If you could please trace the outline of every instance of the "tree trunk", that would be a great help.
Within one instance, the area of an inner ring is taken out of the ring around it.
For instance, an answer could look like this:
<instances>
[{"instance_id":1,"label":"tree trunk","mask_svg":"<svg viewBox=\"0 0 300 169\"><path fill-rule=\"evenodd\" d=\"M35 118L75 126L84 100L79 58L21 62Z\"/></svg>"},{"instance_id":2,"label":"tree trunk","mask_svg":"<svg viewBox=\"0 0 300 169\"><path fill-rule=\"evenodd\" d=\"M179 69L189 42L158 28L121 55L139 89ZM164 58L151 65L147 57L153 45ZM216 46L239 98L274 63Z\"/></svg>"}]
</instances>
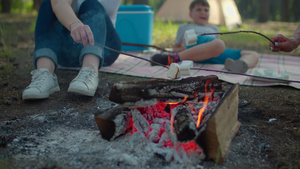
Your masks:
<instances>
[{"instance_id":1,"label":"tree trunk","mask_svg":"<svg viewBox=\"0 0 300 169\"><path fill-rule=\"evenodd\" d=\"M33 5L33 9L38 11L41 4L43 0L34 0L33 3L34 1Z\"/></svg>"},{"instance_id":2,"label":"tree trunk","mask_svg":"<svg viewBox=\"0 0 300 169\"><path fill-rule=\"evenodd\" d=\"M289 20L289 8L290 0L281 0L281 21L288 22Z\"/></svg>"},{"instance_id":3,"label":"tree trunk","mask_svg":"<svg viewBox=\"0 0 300 169\"><path fill-rule=\"evenodd\" d=\"M0 12L5 13L10 13L11 7L10 0L2 0L2 11Z\"/></svg>"},{"instance_id":4,"label":"tree trunk","mask_svg":"<svg viewBox=\"0 0 300 169\"><path fill-rule=\"evenodd\" d=\"M261 0L260 3L260 7L259 11L258 22L267 22L269 19L270 2L270 1L271 0Z\"/></svg>"},{"instance_id":5,"label":"tree trunk","mask_svg":"<svg viewBox=\"0 0 300 169\"><path fill-rule=\"evenodd\" d=\"M148 5L148 0L133 0L133 4L141 4Z\"/></svg>"},{"instance_id":6,"label":"tree trunk","mask_svg":"<svg viewBox=\"0 0 300 169\"><path fill-rule=\"evenodd\" d=\"M298 0L294 0L292 4L292 13L293 17L294 17L292 21L295 22L299 21L300 19L300 10L299 9L300 5L300 1Z\"/></svg>"}]
</instances>

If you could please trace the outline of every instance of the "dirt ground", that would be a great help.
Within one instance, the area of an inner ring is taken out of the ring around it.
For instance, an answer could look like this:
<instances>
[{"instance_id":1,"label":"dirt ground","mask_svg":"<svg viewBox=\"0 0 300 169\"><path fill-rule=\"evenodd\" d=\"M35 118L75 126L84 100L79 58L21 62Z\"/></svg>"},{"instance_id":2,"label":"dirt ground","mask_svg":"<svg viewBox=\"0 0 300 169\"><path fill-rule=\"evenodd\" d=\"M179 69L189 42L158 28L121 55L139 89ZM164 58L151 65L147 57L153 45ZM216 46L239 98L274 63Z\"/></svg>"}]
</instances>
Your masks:
<instances>
[{"instance_id":1,"label":"dirt ground","mask_svg":"<svg viewBox=\"0 0 300 169\"><path fill-rule=\"evenodd\" d=\"M212 164L212 168L270 168L293 169L300 169L300 91L294 88L281 86L267 87L258 87L240 86L240 93L239 120L242 124L240 129L233 141L231 151L228 156L228 161L223 165L217 167ZM11 160L16 158L14 150L9 147L22 132L19 129L30 128L30 121L25 120L27 117L71 108L75 109L81 114L95 112L100 105L99 100L106 99L113 83L122 80L147 80L139 78L112 74L101 73L100 83L95 97L83 97L67 93L67 89L70 81L76 76L77 71L70 71L58 70L57 74L61 91L54 94L49 99L34 101L23 101L21 97L23 89L30 83L31 77L30 72L32 69L33 33L24 34L16 33L16 37L12 37L10 41L13 54L13 59L8 60L13 66L13 70L8 71L2 66L0 71L4 72L0 78L0 124L0 164L0 168L20 168L20 166L27 168L32 165L24 165L16 164ZM15 26L27 24L29 27L31 23L25 20L14 23L7 20L7 25L15 24ZM12 125L7 127L7 122L23 120L25 121L19 125ZM59 165L50 166L44 165L37 168L65 168L64 166L58 167ZM3 49L3 41L1 46ZM233 84L226 84L229 86ZM66 124L68 119L66 117Z\"/></svg>"}]
</instances>

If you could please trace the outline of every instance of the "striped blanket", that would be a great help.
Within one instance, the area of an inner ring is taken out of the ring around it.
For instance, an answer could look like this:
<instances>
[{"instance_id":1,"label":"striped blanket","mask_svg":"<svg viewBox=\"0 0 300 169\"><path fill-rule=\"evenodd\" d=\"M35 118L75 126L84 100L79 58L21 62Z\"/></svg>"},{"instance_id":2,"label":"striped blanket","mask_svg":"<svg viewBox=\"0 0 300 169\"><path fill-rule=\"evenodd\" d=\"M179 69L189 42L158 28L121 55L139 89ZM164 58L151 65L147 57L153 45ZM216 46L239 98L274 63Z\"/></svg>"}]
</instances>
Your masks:
<instances>
[{"instance_id":1,"label":"striped blanket","mask_svg":"<svg viewBox=\"0 0 300 169\"><path fill-rule=\"evenodd\" d=\"M256 86L274 86L278 85L289 86L300 89L300 57L287 56L279 55L274 55L260 54L260 58L258 64L253 68L248 70L245 75L233 74L228 73L228 71L224 69L224 65L216 64L202 64L194 63L194 68L189 76L181 76L181 80L183 78L200 76L217 75L219 79L233 84L238 83L241 85ZM120 74L133 76L140 77L152 78L169 79L167 76L168 69L164 67L160 66L151 66L149 62L136 58L121 54L114 64L110 66L101 68L100 71L103 72ZM266 79L266 78L253 77L259 69L260 73L266 70L272 70L273 74L278 75L278 76L284 73L289 75L288 82L280 80L277 78ZM146 51L142 52L132 51L127 53L147 59L150 59L150 55L151 57L155 51ZM59 66L58 69L74 69L78 70L80 68L68 68Z\"/></svg>"},{"instance_id":2,"label":"striped blanket","mask_svg":"<svg viewBox=\"0 0 300 169\"><path fill-rule=\"evenodd\" d=\"M230 83L239 83L240 85L259 86L271 86L280 85L291 86L295 88L300 89L300 57L285 56L277 55L272 55L260 54L259 62L254 68L250 69L245 73L246 75L228 74L223 65L217 64L200 64L194 63L195 70L191 70L191 75L187 76L181 76L181 78L212 75L217 75L219 79ZM100 71L105 72L121 74L133 76L153 78L169 79L167 76L168 69L161 66L151 66L149 62L121 54L114 64L110 66L101 68ZM293 82L288 82L270 78L270 79L261 78L250 76L253 75L258 75L254 72L258 70L262 71L267 70L272 70L274 74L277 74L278 76L284 72L288 74L288 80ZM154 52L148 51L146 52L128 52L131 54L148 59ZM216 72L210 70L218 70Z\"/></svg>"}]
</instances>

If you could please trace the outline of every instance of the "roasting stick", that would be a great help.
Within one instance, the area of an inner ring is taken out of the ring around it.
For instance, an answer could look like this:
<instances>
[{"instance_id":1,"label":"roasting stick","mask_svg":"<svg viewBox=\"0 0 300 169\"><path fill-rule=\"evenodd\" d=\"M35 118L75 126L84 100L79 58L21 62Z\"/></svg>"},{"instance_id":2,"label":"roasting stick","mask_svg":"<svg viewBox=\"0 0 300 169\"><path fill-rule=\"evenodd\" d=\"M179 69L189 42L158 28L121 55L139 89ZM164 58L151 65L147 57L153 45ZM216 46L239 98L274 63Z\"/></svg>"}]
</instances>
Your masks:
<instances>
[{"instance_id":1,"label":"roasting stick","mask_svg":"<svg viewBox=\"0 0 300 169\"><path fill-rule=\"evenodd\" d=\"M114 49L101 44L95 42L95 44L103 47L112 51L122 54L132 57L146 61L159 65L164 67L168 69L169 69L169 67L160 63L146 59L142 57L136 56L132 54L127 53L117 50Z\"/></svg>"},{"instance_id":2,"label":"roasting stick","mask_svg":"<svg viewBox=\"0 0 300 169\"><path fill-rule=\"evenodd\" d=\"M287 80L283 79L266 77L251 75L245 74L235 73L224 71L210 69L192 68L190 69L193 70L201 70L206 71L217 72L221 73L237 75L242 76L246 76L251 77L264 79L269 80L276 80L281 82L292 83L300 83L300 81ZM136 56L132 54L127 53L117 50L114 49L98 43L95 43L95 44L103 47L109 50L122 54L139 59L152 63L159 65L167 69L170 67L165 65L149 60L142 57ZM229 32L211 33L206 33L199 35L201 36L208 35L212 35L221 34L219 35L227 34L246 33L253 33L262 36L272 43L274 44L276 43L266 36L260 33L253 31L237 31L233 32ZM171 53L171 52L163 48L156 46L152 45L148 45L129 43L122 43L125 45L137 46L144 47L152 47L158 49L162 51Z\"/></svg>"},{"instance_id":3,"label":"roasting stick","mask_svg":"<svg viewBox=\"0 0 300 169\"><path fill-rule=\"evenodd\" d=\"M252 31L244 31L240 30L242 31L229 32L225 32L211 33L204 33L199 36L211 35L215 35L219 34L220 35L229 34L244 33L253 33L261 36L265 38L275 45L275 42L271 40L271 39L264 35L258 32Z\"/></svg>"}]
</instances>

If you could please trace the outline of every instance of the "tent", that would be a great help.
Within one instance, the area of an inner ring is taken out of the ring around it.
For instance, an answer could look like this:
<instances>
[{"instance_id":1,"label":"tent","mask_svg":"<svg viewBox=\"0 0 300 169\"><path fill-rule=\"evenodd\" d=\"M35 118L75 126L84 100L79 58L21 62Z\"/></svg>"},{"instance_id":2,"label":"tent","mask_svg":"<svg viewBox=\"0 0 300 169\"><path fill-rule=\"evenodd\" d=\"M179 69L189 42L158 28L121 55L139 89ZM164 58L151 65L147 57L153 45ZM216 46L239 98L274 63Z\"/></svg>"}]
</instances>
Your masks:
<instances>
[{"instance_id":1,"label":"tent","mask_svg":"<svg viewBox=\"0 0 300 169\"><path fill-rule=\"evenodd\" d=\"M210 15L209 22L207 23L214 25L225 25L231 28L242 24L241 16L240 15L234 0L206 0L209 2L210 6ZM180 21L191 21L191 18L189 16L189 6L193 0L166 0L164 4L162 6L157 13L155 17L159 19L167 20Z\"/></svg>"}]
</instances>

